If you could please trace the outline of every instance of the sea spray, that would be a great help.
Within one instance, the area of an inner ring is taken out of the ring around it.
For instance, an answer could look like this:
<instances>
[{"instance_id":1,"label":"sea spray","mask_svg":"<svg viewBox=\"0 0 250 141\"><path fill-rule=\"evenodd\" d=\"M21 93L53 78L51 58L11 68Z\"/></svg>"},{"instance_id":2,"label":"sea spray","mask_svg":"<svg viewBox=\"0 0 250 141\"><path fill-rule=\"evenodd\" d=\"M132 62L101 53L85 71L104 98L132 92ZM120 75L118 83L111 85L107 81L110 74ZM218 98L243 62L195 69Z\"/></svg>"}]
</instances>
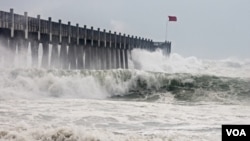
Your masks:
<instances>
[{"instance_id":1,"label":"sea spray","mask_svg":"<svg viewBox=\"0 0 250 141\"><path fill-rule=\"evenodd\" d=\"M213 60L201 59L194 56L186 57L184 57L176 53L172 53L169 57L163 55L161 50L157 50L154 52L149 52L145 50L139 49L133 49L132 52L132 61L134 65L134 68L137 69L147 71L159 72L170 73L179 73L202 74L206 74L220 76L231 77L235 77L250 78L250 59L244 59L230 58L218 60Z\"/></svg>"}]
</instances>

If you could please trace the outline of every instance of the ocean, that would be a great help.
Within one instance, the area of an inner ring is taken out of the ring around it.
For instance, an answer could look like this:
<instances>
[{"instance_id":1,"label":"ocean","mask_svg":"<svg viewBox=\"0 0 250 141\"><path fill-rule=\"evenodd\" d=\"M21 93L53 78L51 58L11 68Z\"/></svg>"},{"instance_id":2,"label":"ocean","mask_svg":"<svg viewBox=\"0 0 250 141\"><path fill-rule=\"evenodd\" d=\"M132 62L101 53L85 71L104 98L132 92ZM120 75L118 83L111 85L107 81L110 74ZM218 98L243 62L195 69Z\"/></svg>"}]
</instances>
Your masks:
<instances>
[{"instance_id":1,"label":"ocean","mask_svg":"<svg viewBox=\"0 0 250 141\"><path fill-rule=\"evenodd\" d=\"M136 49L132 51L132 58L129 62L129 70L124 70L120 69L116 70L71 70L51 69L33 68L29 66L30 61L24 62L29 65L20 65L13 68L9 68L2 65L0 69L0 139L2 141L221 141L221 124L250 124L250 60L233 58L212 60L200 59L196 57L184 57L176 53L171 54L169 57L163 56L160 50L153 52L149 52L144 50ZM2 58L1 64L5 63Z\"/></svg>"}]
</instances>

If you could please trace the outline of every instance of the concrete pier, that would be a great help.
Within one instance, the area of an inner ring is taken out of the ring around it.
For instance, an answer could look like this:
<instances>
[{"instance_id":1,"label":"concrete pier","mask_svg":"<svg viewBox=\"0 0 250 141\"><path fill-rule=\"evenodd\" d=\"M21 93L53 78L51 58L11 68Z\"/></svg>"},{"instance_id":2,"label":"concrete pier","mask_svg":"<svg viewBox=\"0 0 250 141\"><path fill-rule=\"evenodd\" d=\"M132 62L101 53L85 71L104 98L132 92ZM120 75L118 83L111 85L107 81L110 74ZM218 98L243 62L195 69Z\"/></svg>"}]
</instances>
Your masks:
<instances>
[{"instance_id":1,"label":"concrete pier","mask_svg":"<svg viewBox=\"0 0 250 141\"><path fill-rule=\"evenodd\" d=\"M71 26L71 22L63 23L61 19L56 22L50 17L46 20L42 19L40 15L36 17L30 17L26 11L23 15L15 14L13 8L8 12L0 11L0 41L1 51L10 53L11 55L2 54L1 58L8 61L9 66L13 66L16 53L27 57L28 47L30 44L32 63L32 67L39 67L39 46L42 47L42 52L41 67L45 68L60 69L91 69L96 70L119 69L117 68L125 69L129 68L128 62L131 56L131 50L138 48L153 51L157 48L162 48L164 55L168 56L171 52L171 42L154 42L150 39L123 34L104 30L100 30L100 28L94 29L93 27L89 28L85 25L83 27L78 24Z\"/></svg>"}]
</instances>

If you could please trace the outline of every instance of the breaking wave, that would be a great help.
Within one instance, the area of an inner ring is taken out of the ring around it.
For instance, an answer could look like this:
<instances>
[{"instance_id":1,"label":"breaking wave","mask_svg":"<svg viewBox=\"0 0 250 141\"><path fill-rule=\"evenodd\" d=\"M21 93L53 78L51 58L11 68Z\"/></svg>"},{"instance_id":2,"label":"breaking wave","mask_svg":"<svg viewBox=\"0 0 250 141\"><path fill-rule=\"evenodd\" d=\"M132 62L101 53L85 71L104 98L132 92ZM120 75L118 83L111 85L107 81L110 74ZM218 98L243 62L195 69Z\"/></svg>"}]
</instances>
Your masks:
<instances>
[{"instance_id":1,"label":"breaking wave","mask_svg":"<svg viewBox=\"0 0 250 141\"><path fill-rule=\"evenodd\" d=\"M250 93L250 81L248 78L242 79L244 78L225 77L209 75L195 75L187 73L173 73L149 72L134 70L120 70L98 71L88 71L84 70L80 71L54 70L32 69L15 69L13 70L1 70L0 74L2 77L0 84L0 99L17 98L33 99L34 98L46 98L50 97L57 98L83 98L106 99L112 98L113 99L140 100L153 101L157 101L168 95L172 95L175 99L180 100L196 101L203 100L214 100L218 101L226 99L241 99L248 98Z\"/></svg>"}]
</instances>

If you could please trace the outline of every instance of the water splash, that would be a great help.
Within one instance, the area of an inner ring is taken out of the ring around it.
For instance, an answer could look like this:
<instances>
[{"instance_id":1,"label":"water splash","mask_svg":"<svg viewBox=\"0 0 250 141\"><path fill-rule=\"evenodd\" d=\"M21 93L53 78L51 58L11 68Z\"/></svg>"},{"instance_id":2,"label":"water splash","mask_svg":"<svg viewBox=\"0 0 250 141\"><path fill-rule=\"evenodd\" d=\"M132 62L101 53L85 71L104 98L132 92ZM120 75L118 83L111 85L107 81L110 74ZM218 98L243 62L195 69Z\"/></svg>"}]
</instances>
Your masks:
<instances>
[{"instance_id":1,"label":"water splash","mask_svg":"<svg viewBox=\"0 0 250 141\"><path fill-rule=\"evenodd\" d=\"M135 69L140 69L140 70L157 72L174 73L181 73L202 74L215 75L219 76L234 77L241 77L245 78L246 77L250 78L250 59L245 59L241 60L236 58L230 58L219 60L212 60L200 59L194 56L188 57L183 57L180 55L176 53L172 53L169 57L164 56L161 51L162 50L158 50L154 52L149 52L144 50L138 49L134 49L132 52L132 59L134 66Z\"/></svg>"}]
</instances>

